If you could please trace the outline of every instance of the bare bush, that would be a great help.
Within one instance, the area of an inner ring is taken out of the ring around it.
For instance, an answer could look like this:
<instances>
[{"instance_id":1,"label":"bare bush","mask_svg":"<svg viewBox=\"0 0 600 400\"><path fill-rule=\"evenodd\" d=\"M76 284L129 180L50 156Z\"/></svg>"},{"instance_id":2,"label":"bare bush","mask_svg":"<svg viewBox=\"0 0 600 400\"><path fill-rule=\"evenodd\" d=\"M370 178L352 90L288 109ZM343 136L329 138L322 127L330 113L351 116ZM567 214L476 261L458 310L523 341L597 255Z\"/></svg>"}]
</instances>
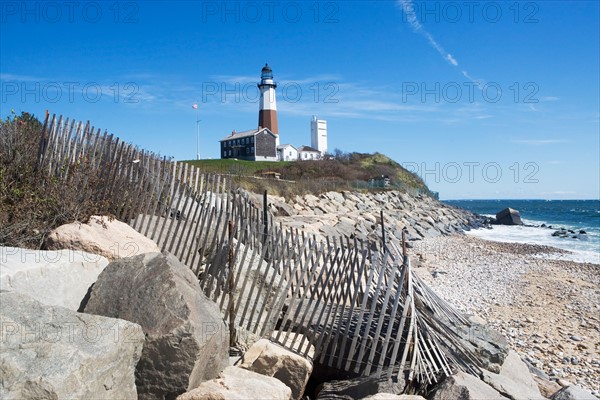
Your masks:
<instances>
[{"instance_id":1,"label":"bare bush","mask_svg":"<svg viewBox=\"0 0 600 400\"><path fill-rule=\"evenodd\" d=\"M0 122L0 245L38 249L42 247L46 237L55 228L63 224L77 221L86 222L92 214L110 213L106 205L93 199L95 174L93 170L86 173L90 178L86 187L67 183L57 177L52 177L37 170L38 149L42 133L42 123L32 115L24 112L19 116L13 114ZM84 163L76 163L68 167L75 169L87 168Z\"/></svg>"}]
</instances>

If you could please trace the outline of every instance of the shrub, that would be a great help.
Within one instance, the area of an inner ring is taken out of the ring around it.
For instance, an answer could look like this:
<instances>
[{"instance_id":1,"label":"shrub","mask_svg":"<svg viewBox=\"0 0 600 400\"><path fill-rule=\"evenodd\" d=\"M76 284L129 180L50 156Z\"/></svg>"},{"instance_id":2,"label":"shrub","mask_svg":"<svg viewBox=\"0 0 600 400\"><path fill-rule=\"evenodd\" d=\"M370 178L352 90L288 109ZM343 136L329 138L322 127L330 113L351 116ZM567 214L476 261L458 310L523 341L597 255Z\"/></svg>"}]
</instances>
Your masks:
<instances>
[{"instance_id":1,"label":"shrub","mask_svg":"<svg viewBox=\"0 0 600 400\"><path fill-rule=\"evenodd\" d=\"M18 116L13 114L0 122L0 245L38 249L42 247L46 237L54 229L62 224L78 221L85 222L94 214L107 213L106 205L92 200L92 189L66 184L57 177L49 177L37 169L38 150L43 128L41 122L31 114L25 112ZM84 168L84 165L74 165L70 168Z\"/></svg>"}]
</instances>

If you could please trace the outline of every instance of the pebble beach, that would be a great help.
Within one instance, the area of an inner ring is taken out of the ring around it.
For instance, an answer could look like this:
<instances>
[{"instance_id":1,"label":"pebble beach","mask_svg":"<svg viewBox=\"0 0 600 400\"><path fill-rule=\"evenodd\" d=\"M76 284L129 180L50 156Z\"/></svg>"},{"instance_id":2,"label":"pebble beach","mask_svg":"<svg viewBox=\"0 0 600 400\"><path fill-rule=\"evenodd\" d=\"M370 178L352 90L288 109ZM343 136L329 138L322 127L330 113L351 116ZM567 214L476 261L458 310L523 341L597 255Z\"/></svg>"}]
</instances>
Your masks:
<instances>
[{"instance_id":1,"label":"pebble beach","mask_svg":"<svg viewBox=\"0 0 600 400\"><path fill-rule=\"evenodd\" d=\"M556 259L563 255L567 255L567 251L546 246L528 244L495 242L465 235L452 235L426 239L415 243L411 251L411 261L417 273L445 299L459 310L483 319L494 328L505 335L511 346L531 365L539 369L559 384L577 383L600 398L600 264L582 263Z\"/></svg>"}]
</instances>

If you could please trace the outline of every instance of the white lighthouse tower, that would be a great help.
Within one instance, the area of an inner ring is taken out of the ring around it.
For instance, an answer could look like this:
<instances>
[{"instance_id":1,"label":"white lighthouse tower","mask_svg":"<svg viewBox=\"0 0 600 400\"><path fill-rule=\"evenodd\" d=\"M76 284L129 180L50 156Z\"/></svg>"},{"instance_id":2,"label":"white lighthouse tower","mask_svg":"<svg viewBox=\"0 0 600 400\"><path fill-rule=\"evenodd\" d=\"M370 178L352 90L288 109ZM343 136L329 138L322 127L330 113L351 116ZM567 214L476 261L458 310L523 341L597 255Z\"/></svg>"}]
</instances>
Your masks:
<instances>
[{"instance_id":1,"label":"white lighthouse tower","mask_svg":"<svg viewBox=\"0 0 600 400\"><path fill-rule=\"evenodd\" d=\"M276 135L278 135L278 125L276 103L276 97L275 90L277 86L273 80L273 75L272 70L266 63L261 72L261 81L258 85L260 93L259 123L258 121L259 128L267 128Z\"/></svg>"},{"instance_id":2,"label":"white lighthouse tower","mask_svg":"<svg viewBox=\"0 0 600 400\"><path fill-rule=\"evenodd\" d=\"M324 156L327 151L327 121L319 119L313 115L311 122L311 147L317 150L321 153L321 156Z\"/></svg>"}]
</instances>

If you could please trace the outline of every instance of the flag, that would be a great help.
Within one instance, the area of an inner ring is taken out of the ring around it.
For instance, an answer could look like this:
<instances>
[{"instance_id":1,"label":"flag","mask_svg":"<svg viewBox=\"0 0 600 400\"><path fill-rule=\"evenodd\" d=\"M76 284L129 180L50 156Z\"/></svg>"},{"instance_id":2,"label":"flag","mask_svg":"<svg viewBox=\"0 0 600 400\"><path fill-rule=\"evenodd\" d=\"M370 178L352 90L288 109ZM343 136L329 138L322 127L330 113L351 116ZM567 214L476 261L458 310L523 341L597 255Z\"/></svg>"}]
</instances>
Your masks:
<instances>
[{"instance_id":1,"label":"flag","mask_svg":"<svg viewBox=\"0 0 600 400\"><path fill-rule=\"evenodd\" d=\"M192 107L194 109L198 109L198 105L197 104L193 104Z\"/></svg>"}]
</instances>

